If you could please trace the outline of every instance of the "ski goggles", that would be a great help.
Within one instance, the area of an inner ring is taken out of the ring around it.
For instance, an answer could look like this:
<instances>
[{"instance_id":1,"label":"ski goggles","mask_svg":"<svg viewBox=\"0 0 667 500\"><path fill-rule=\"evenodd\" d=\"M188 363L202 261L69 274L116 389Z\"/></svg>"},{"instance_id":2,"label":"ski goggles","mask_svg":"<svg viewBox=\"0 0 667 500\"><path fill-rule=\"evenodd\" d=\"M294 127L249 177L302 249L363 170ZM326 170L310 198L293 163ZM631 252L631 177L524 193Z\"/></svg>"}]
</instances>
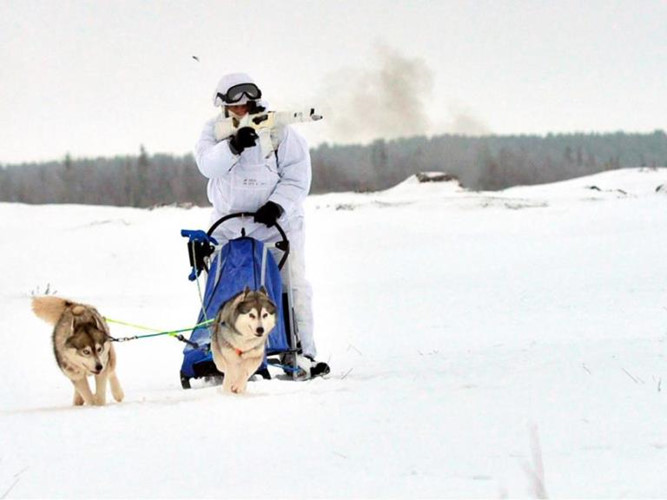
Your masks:
<instances>
[{"instance_id":1,"label":"ski goggles","mask_svg":"<svg viewBox=\"0 0 667 500\"><path fill-rule=\"evenodd\" d=\"M217 93L217 97L219 97L225 105L233 104L241 101L244 96L252 100L260 99L262 95L261 90L253 83L245 83L231 86L225 94Z\"/></svg>"}]
</instances>

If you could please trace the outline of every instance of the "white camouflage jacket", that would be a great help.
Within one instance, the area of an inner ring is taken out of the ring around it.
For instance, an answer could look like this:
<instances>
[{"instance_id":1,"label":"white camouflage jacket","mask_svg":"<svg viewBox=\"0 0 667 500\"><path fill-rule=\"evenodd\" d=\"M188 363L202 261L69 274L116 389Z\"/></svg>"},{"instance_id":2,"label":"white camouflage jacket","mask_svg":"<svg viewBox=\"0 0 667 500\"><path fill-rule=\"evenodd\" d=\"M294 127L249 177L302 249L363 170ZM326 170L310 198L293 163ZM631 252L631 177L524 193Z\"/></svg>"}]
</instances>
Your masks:
<instances>
[{"instance_id":1,"label":"white camouflage jacket","mask_svg":"<svg viewBox=\"0 0 667 500\"><path fill-rule=\"evenodd\" d=\"M310 189L312 174L308 144L303 136L290 126L286 126L279 131L279 145L276 151L265 158L258 141L257 145L246 149L239 155L233 154L229 147L229 140L216 141L214 133L215 118L206 123L195 147L195 158L199 170L208 179L207 194L214 209L211 219L211 223L228 213L243 212L254 212L268 201L273 201L282 207L283 213L278 222L288 232L291 226L297 228L302 224L294 224L294 219L303 217L303 203ZM245 221L231 222L221 225L222 233L217 237L223 236L227 239L238 237L241 225L246 228L246 234L264 242L274 230L263 225Z\"/></svg>"}]
</instances>

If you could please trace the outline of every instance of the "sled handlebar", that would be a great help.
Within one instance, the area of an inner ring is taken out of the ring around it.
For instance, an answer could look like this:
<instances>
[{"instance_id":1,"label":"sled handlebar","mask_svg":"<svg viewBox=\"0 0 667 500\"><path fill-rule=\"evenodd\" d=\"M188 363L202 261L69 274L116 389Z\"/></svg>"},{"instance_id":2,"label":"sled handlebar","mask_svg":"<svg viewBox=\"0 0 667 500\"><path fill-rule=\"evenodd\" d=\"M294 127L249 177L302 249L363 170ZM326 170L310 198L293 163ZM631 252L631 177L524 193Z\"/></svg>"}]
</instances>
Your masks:
<instances>
[{"instance_id":1,"label":"sled handlebar","mask_svg":"<svg viewBox=\"0 0 667 500\"><path fill-rule=\"evenodd\" d=\"M280 235L281 239L280 241L276 242L275 246L284 253L283 254L277 268L282 269L287 259L290 250L289 241L285 232L277 221L273 227L277 230ZM255 216L255 212L239 212L226 215L217 220L207 231L207 236L212 237L213 232L222 224L228 220L235 218L239 218L248 217L252 218Z\"/></svg>"}]
</instances>

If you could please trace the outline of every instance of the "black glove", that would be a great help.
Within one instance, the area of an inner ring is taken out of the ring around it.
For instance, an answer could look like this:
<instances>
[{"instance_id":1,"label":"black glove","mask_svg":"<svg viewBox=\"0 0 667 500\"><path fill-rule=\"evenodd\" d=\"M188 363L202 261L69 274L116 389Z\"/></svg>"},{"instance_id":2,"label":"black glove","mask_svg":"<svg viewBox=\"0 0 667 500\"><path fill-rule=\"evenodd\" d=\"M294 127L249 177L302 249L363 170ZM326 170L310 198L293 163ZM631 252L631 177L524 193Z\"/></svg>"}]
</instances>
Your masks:
<instances>
[{"instance_id":1,"label":"black glove","mask_svg":"<svg viewBox=\"0 0 667 500\"><path fill-rule=\"evenodd\" d=\"M242 153L244 149L255 146L258 138L256 131L251 127L242 127L237 131L236 135L232 136L229 142L230 149L234 154L238 155Z\"/></svg>"},{"instance_id":2,"label":"black glove","mask_svg":"<svg viewBox=\"0 0 667 500\"><path fill-rule=\"evenodd\" d=\"M267 227L271 227L275 225L277 220L280 216L282 214L283 210L279 205L271 201L269 201L258 209L255 214L254 218L254 222L259 223L265 224Z\"/></svg>"}]
</instances>

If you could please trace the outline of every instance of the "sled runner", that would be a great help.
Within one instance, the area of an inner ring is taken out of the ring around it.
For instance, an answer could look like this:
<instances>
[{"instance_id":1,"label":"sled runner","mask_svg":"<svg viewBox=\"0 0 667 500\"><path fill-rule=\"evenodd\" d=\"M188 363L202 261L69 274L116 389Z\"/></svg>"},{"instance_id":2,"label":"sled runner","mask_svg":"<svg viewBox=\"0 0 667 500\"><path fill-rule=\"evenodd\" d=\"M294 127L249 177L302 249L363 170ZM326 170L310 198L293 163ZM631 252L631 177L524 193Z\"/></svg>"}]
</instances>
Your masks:
<instances>
[{"instance_id":1,"label":"sled runner","mask_svg":"<svg viewBox=\"0 0 667 500\"><path fill-rule=\"evenodd\" d=\"M282 283L280 271L287 262L289 251L289 242L284 231L277 223L274 227L282 239L274 245L282 252L280 263L276 262L267 245L253 238L245 236L245 231L237 238L229 241L220 249L212 235L218 226L233 218L253 217L254 213L236 213L224 217L215 222L207 232L202 231L181 230L182 236L188 237L188 251L192 268L189 278L193 282L204 269L208 276L196 327L192 331L189 338L190 342L183 351L184 357L180 372L181 385L185 389L191 388L191 378L221 381L223 376L216 368L210 349L211 339L210 321L214 319L225 303L247 287L255 291L264 285L270 298L276 305L278 321L268 337L265 358L257 373L265 378L271 378L267 363L279 364L278 360L269 357L295 351L298 344L296 327L293 319L290 283ZM297 371L296 367L282 366L285 372Z\"/></svg>"}]
</instances>

